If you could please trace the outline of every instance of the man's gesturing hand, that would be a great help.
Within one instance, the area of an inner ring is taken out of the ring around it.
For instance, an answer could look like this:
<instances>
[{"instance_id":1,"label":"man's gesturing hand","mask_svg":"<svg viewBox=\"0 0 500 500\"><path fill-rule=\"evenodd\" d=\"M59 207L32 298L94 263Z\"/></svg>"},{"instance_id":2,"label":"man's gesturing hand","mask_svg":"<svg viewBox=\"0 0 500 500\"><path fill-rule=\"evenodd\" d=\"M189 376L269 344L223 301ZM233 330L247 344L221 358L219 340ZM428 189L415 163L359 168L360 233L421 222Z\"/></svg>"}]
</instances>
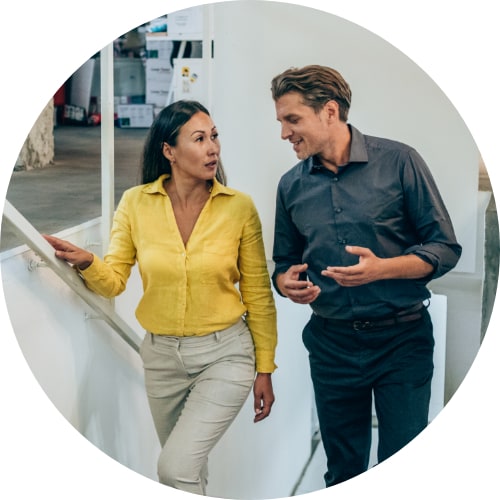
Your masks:
<instances>
[{"instance_id":1,"label":"man's gesturing hand","mask_svg":"<svg viewBox=\"0 0 500 500\"><path fill-rule=\"evenodd\" d=\"M309 304L317 298L321 291L319 287L315 285L307 279L301 279L301 274L307 272L308 264L299 264L291 266L285 273L279 274L276 279L277 285L282 294L294 302L301 304Z\"/></svg>"}]
</instances>

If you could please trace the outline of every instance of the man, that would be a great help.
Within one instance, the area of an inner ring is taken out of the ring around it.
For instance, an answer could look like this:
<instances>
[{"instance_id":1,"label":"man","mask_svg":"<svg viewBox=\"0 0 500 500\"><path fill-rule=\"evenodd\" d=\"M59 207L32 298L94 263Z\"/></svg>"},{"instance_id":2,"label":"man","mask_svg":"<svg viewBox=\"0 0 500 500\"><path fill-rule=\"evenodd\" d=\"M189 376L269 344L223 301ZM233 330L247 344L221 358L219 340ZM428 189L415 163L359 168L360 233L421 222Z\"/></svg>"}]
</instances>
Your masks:
<instances>
[{"instance_id":1,"label":"man","mask_svg":"<svg viewBox=\"0 0 500 500\"><path fill-rule=\"evenodd\" d=\"M308 352L322 439L327 457L326 487L351 478L367 470L371 444L372 394L374 399L379 431L378 462L383 461L407 444L427 426L433 363L434 340L431 321L427 308L430 293L426 286L429 281L443 275L455 266L461 254L448 213L430 172L420 155L411 147L395 141L364 135L347 122L351 98L350 87L336 70L324 66L313 65L288 70L272 79L272 93L283 140L290 141L300 162L282 176L278 186L273 257L275 264L273 283L280 294L299 304L310 304L313 313L302 334Z\"/></svg>"}]
</instances>

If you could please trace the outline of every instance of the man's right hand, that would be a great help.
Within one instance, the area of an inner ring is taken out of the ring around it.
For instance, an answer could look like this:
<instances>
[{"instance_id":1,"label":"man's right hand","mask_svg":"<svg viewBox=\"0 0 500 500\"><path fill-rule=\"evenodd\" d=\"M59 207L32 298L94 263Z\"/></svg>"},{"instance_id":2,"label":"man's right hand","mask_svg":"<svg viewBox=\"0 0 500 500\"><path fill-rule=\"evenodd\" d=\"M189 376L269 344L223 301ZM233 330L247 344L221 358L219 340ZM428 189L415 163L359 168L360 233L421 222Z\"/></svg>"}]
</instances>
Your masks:
<instances>
[{"instance_id":1,"label":"man's right hand","mask_svg":"<svg viewBox=\"0 0 500 500\"><path fill-rule=\"evenodd\" d=\"M285 273L279 274L276 279L276 283L281 293L294 302L300 304L310 304L317 298L321 291L322 290L307 279L305 280L300 278L301 273L305 273L309 265L305 264L292 265Z\"/></svg>"}]
</instances>

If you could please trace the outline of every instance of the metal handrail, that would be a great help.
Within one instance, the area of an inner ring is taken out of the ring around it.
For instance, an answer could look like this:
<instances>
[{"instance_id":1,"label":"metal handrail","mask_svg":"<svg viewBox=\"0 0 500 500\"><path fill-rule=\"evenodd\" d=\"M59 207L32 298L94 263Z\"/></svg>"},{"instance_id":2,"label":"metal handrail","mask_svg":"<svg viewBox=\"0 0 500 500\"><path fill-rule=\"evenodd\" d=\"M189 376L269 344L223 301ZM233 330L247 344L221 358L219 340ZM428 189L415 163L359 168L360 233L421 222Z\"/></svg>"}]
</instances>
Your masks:
<instances>
[{"instance_id":1,"label":"metal handrail","mask_svg":"<svg viewBox=\"0 0 500 500\"><path fill-rule=\"evenodd\" d=\"M53 248L41 235L8 200L6 200L3 214L5 218L12 226L14 230L33 251L38 254L47 266L53 271L83 300L117 333L138 353L141 340L135 331L116 313L108 300L96 294L87 288L82 280L77 274L72 266L55 257Z\"/></svg>"}]
</instances>

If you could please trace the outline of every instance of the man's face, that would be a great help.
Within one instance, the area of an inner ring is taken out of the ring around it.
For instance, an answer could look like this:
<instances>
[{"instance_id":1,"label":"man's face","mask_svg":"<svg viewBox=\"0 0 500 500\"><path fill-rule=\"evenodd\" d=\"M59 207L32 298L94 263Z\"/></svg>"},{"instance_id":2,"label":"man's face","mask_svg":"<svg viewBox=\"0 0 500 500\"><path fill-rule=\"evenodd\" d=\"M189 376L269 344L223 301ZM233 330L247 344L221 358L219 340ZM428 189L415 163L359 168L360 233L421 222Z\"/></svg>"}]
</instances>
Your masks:
<instances>
[{"instance_id":1,"label":"man's face","mask_svg":"<svg viewBox=\"0 0 500 500\"><path fill-rule=\"evenodd\" d=\"M290 92L277 99L275 103L277 120L281 123L281 139L290 141L293 145L293 149L299 159L303 160L313 155L322 155L328 147L329 139L329 130L327 120L328 118L327 113L324 109L317 113L311 107L304 104L301 95L296 92Z\"/></svg>"}]
</instances>

